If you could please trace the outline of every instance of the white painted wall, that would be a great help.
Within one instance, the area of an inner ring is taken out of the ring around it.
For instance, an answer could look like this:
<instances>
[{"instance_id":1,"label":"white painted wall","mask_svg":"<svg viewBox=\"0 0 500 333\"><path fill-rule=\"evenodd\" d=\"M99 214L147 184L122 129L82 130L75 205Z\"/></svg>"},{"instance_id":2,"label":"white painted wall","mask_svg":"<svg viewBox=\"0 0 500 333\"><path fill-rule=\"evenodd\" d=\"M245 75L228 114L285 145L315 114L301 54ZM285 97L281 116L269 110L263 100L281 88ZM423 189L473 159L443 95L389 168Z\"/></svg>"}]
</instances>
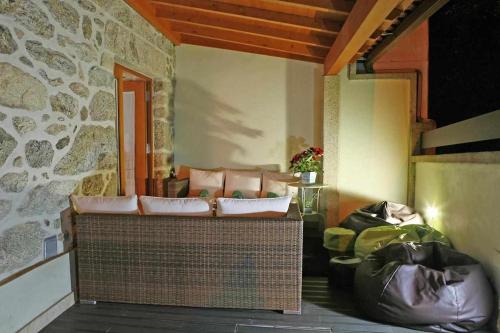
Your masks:
<instances>
[{"instance_id":1,"label":"white painted wall","mask_svg":"<svg viewBox=\"0 0 500 333\"><path fill-rule=\"evenodd\" d=\"M39 315L64 297L72 292L71 287L70 264L69 255L64 255L25 274L0 287L0 332L10 333L16 332L22 328Z\"/></svg>"},{"instance_id":2,"label":"white painted wall","mask_svg":"<svg viewBox=\"0 0 500 333\"><path fill-rule=\"evenodd\" d=\"M338 147L338 175L339 207L339 222L355 209L373 202L384 200L406 203L407 199L407 178L408 168L410 112L410 84L408 80L388 79L349 80L345 69L340 75L340 81Z\"/></svg>"},{"instance_id":3,"label":"white painted wall","mask_svg":"<svg viewBox=\"0 0 500 333\"><path fill-rule=\"evenodd\" d=\"M468 254L480 261L494 282L497 292L500 292L500 215L498 214L500 177L500 164L464 163L416 163L416 208L424 214L428 223L448 236L457 250ZM429 206L436 212L435 216L429 216ZM500 320L497 328L500 329Z\"/></svg>"},{"instance_id":4,"label":"white painted wall","mask_svg":"<svg viewBox=\"0 0 500 333\"><path fill-rule=\"evenodd\" d=\"M223 166L236 168L257 165L277 165L283 172L287 168L290 155L305 146L321 143L321 132L314 127L321 128L322 83L321 66L309 63L265 56L189 45L182 45L176 49L175 148L174 154L176 165L184 164L192 166L210 168Z\"/></svg>"}]
</instances>

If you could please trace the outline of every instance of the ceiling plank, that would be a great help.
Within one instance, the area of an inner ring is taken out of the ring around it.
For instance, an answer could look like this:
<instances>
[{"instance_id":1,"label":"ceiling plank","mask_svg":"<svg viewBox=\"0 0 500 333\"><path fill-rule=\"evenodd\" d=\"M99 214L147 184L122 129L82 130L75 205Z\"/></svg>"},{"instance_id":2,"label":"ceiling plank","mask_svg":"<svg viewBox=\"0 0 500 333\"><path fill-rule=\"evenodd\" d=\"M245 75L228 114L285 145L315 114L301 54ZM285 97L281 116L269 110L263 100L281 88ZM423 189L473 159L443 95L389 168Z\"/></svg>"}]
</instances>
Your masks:
<instances>
[{"instance_id":1,"label":"ceiling plank","mask_svg":"<svg viewBox=\"0 0 500 333\"><path fill-rule=\"evenodd\" d=\"M276 12L312 18L317 18L328 19L339 22L344 22L350 12L346 11L341 11L331 10L328 8L302 4L279 0L213 0L217 2L239 5L261 9ZM302 3L310 3L307 1L302 1Z\"/></svg>"},{"instance_id":2,"label":"ceiling plank","mask_svg":"<svg viewBox=\"0 0 500 333\"><path fill-rule=\"evenodd\" d=\"M372 46L368 44L366 44L361 47L361 48L349 62L349 64L357 63L355 62L360 59Z\"/></svg>"},{"instance_id":3,"label":"ceiling plank","mask_svg":"<svg viewBox=\"0 0 500 333\"><path fill-rule=\"evenodd\" d=\"M125 0L127 4L131 7L159 31L169 39L173 43L178 46L181 42L181 37L176 33L172 31L169 23L158 19L155 12L156 12L155 7L146 1L142 0Z\"/></svg>"},{"instance_id":4,"label":"ceiling plank","mask_svg":"<svg viewBox=\"0 0 500 333\"><path fill-rule=\"evenodd\" d=\"M396 6L389 14L386 18L386 22L387 21L391 22L397 19L403 14L403 10L400 10L398 7L400 6Z\"/></svg>"},{"instance_id":5,"label":"ceiling plank","mask_svg":"<svg viewBox=\"0 0 500 333\"><path fill-rule=\"evenodd\" d=\"M249 20L239 17L215 15L210 13L206 13L189 10L183 8L171 7L168 12L168 16L160 20L168 20L171 24L180 23L188 23L197 25L217 27L229 30L238 31L242 31L262 36L270 36L274 38L279 38L309 45L315 45L331 47L335 39L334 35L313 32L307 29L298 28L269 23L264 24L259 21Z\"/></svg>"},{"instance_id":6,"label":"ceiling plank","mask_svg":"<svg viewBox=\"0 0 500 333\"><path fill-rule=\"evenodd\" d=\"M182 34L181 36L183 43L201 46L217 48L250 53L265 55L284 58L304 61L318 63L323 64L324 58L311 57L274 50L253 46L246 45L233 42L225 41L192 35Z\"/></svg>"},{"instance_id":7,"label":"ceiling plank","mask_svg":"<svg viewBox=\"0 0 500 333\"><path fill-rule=\"evenodd\" d=\"M341 28L341 23L324 19L303 17L302 16L286 14L239 5L218 2L211 0L153 0L153 3L156 4L156 15L159 17L168 17L168 13L169 7L175 6L193 10L201 11L218 15L236 16L264 22L268 22L295 27L307 28L313 31L335 34L339 32Z\"/></svg>"},{"instance_id":8,"label":"ceiling plank","mask_svg":"<svg viewBox=\"0 0 500 333\"><path fill-rule=\"evenodd\" d=\"M334 14L347 17L352 9L355 2L354 0L261 0L261 1L279 4L283 6L287 4L309 9L319 12ZM391 12L385 20L391 21L398 18L404 11L408 5L401 5L401 4ZM411 3L416 0L403 0L403 3ZM240 0L215 0L218 1L242 1Z\"/></svg>"},{"instance_id":9,"label":"ceiling plank","mask_svg":"<svg viewBox=\"0 0 500 333\"><path fill-rule=\"evenodd\" d=\"M410 9L410 7L412 7L416 1L414 0L402 0L400 4L399 4L397 8L401 11L404 11Z\"/></svg>"},{"instance_id":10,"label":"ceiling plank","mask_svg":"<svg viewBox=\"0 0 500 333\"><path fill-rule=\"evenodd\" d=\"M330 19L342 22L344 22L352 9L355 1L351 0L215 0L221 2L229 2L233 3L235 2L242 3L240 2L250 3L249 6L255 6L256 4L271 3L277 5L274 10L280 11L288 8L287 5L291 8L295 7L296 8L308 9L309 15L317 16L319 14L327 14ZM395 8L388 16L385 21L385 24L389 26L405 11L400 8ZM308 16L305 11L297 12L295 13L298 15ZM408 1L415 1L413 0L405 0Z\"/></svg>"},{"instance_id":11,"label":"ceiling plank","mask_svg":"<svg viewBox=\"0 0 500 333\"><path fill-rule=\"evenodd\" d=\"M172 24L173 29L182 35L193 35L228 41L251 46L255 46L290 53L307 56L320 58L324 58L328 52L329 47L316 47L290 41L255 35L240 31L225 30L215 27L203 26L199 26L188 23L177 22Z\"/></svg>"},{"instance_id":12,"label":"ceiling plank","mask_svg":"<svg viewBox=\"0 0 500 333\"><path fill-rule=\"evenodd\" d=\"M385 36L369 53L366 61L368 66L370 67L393 47L398 43L396 42L409 34L422 24L426 20L445 5L450 0L424 0L403 19L400 24L396 26L391 35Z\"/></svg>"},{"instance_id":13,"label":"ceiling plank","mask_svg":"<svg viewBox=\"0 0 500 333\"><path fill-rule=\"evenodd\" d=\"M342 28L327 56L325 60L324 71L325 75L337 75L343 67L349 63L360 49L387 17L402 0L386 0L382 1L374 0L364 0L362 1L357 1Z\"/></svg>"},{"instance_id":14,"label":"ceiling plank","mask_svg":"<svg viewBox=\"0 0 500 333\"><path fill-rule=\"evenodd\" d=\"M264 1L280 3L287 3L302 7L309 8L320 11L333 12L349 14L353 7L354 1L350 0L264 0Z\"/></svg>"}]
</instances>

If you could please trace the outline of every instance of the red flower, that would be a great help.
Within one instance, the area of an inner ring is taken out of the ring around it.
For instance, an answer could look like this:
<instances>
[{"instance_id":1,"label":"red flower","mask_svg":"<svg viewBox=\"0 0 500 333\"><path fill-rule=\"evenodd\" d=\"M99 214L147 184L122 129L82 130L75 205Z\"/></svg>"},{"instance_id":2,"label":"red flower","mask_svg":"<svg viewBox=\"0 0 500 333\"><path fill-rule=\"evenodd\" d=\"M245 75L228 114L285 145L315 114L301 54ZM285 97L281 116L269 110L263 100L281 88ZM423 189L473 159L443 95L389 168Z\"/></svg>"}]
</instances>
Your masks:
<instances>
[{"instance_id":1,"label":"red flower","mask_svg":"<svg viewBox=\"0 0 500 333\"><path fill-rule=\"evenodd\" d=\"M318 147L314 148L314 153L318 155L323 155L324 152L322 148Z\"/></svg>"},{"instance_id":2,"label":"red flower","mask_svg":"<svg viewBox=\"0 0 500 333\"><path fill-rule=\"evenodd\" d=\"M320 171L321 165L321 158L324 153L323 149L319 147L310 147L294 155L290 162L290 169L296 172Z\"/></svg>"}]
</instances>

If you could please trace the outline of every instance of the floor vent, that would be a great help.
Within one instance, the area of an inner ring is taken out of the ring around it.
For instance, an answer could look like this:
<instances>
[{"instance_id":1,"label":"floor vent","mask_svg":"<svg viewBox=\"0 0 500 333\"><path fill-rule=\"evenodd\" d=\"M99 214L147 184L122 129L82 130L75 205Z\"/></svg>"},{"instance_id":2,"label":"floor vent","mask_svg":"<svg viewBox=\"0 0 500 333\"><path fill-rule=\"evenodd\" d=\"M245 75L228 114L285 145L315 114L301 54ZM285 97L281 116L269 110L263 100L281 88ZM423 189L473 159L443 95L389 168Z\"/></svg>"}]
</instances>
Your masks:
<instances>
[{"instance_id":1,"label":"floor vent","mask_svg":"<svg viewBox=\"0 0 500 333\"><path fill-rule=\"evenodd\" d=\"M51 257L57 255L57 237L58 236L54 235L52 236L44 239L43 249L44 259L50 258Z\"/></svg>"},{"instance_id":2,"label":"floor vent","mask_svg":"<svg viewBox=\"0 0 500 333\"><path fill-rule=\"evenodd\" d=\"M257 325L237 324L234 333L333 333L333 330L331 328L313 327L302 327L284 326L262 325Z\"/></svg>"}]
</instances>

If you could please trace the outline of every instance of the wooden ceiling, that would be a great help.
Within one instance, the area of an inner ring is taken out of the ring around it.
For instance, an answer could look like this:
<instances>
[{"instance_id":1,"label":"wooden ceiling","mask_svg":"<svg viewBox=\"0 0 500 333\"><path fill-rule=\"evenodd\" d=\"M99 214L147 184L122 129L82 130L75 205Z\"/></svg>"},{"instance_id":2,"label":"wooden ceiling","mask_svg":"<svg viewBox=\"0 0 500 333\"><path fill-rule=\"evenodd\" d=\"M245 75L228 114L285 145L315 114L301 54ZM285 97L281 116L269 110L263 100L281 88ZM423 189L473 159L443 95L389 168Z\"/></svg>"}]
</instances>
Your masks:
<instances>
[{"instance_id":1,"label":"wooden ceiling","mask_svg":"<svg viewBox=\"0 0 500 333\"><path fill-rule=\"evenodd\" d=\"M131 6L176 44L191 44L260 54L319 63L325 65L325 74L336 74L347 64L353 62L366 53L390 31L420 2L437 2L433 0L243 0L126 0Z\"/></svg>"}]
</instances>

